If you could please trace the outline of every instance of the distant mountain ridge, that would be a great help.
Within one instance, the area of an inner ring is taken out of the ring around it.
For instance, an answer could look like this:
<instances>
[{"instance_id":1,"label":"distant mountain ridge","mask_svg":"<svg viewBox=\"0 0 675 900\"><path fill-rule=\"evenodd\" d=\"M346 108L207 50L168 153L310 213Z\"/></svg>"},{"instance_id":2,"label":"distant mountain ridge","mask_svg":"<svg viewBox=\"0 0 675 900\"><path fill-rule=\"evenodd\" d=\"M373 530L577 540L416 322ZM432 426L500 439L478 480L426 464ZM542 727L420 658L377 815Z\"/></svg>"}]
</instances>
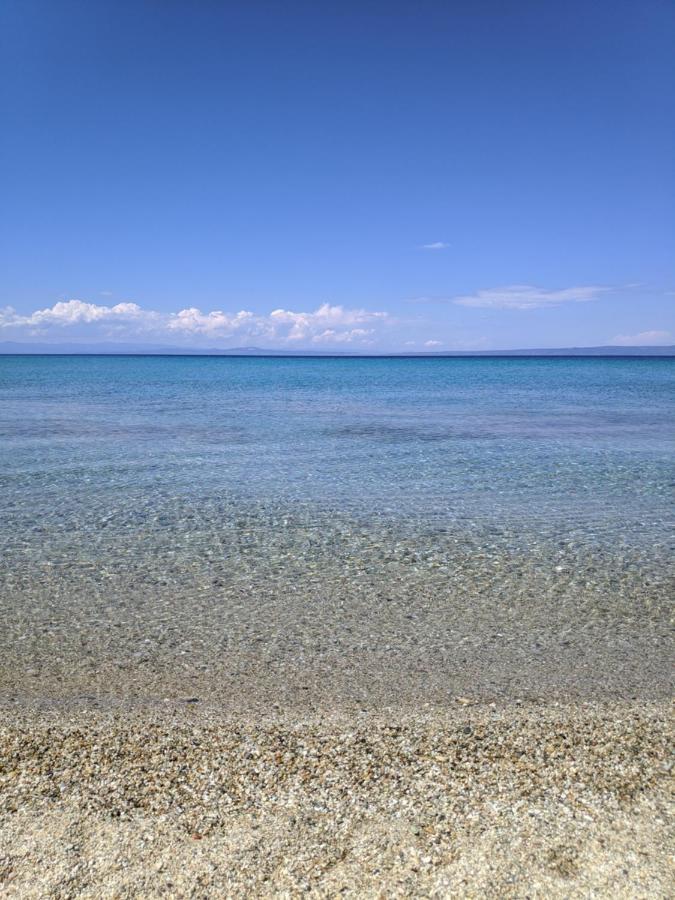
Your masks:
<instances>
[{"instance_id":1,"label":"distant mountain ridge","mask_svg":"<svg viewBox=\"0 0 675 900\"><path fill-rule=\"evenodd\" d=\"M298 357L469 357L532 356L628 356L670 357L675 356L675 345L655 346L606 346L559 348L536 348L501 350L395 351L371 353L348 351L331 351L296 349L292 350L252 347L222 348L175 347L161 345L106 342L86 344L82 343L28 343L7 341L0 343L0 355L160 355L183 356L265 356Z\"/></svg>"}]
</instances>

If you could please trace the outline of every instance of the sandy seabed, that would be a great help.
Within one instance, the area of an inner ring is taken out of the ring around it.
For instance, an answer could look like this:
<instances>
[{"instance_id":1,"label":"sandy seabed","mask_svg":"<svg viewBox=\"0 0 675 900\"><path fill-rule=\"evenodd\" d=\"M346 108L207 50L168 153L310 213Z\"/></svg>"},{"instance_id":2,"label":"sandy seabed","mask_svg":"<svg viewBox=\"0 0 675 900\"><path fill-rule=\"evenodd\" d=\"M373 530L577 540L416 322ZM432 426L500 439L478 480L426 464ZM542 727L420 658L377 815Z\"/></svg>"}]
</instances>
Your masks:
<instances>
[{"instance_id":1,"label":"sandy seabed","mask_svg":"<svg viewBox=\"0 0 675 900\"><path fill-rule=\"evenodd\" d=\"M187 704L164 707L39 709L13 703L0 707L0 894L7 897L44 898L337 896L380 897L673 897L672 815L672 707L667 702L477 703L458 697L453 708L359 713L335 710L328 714L227 717L216 709Z\"/></svg>"}]
</instances>

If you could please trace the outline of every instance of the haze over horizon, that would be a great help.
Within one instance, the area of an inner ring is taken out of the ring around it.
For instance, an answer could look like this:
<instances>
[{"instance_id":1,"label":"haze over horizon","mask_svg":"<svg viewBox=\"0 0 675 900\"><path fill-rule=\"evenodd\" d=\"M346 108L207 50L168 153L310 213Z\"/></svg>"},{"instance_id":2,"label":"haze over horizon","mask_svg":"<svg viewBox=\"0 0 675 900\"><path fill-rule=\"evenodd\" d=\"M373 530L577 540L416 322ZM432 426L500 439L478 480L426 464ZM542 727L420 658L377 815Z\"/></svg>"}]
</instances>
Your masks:
<instances>
[{"instance_id":1,"label":"haze over horizon","mask_svg":"<svg viewBox=\"0 0 675 900\"><path fill-rule=\"evenodd\" d=\"M615 344L594 346L538 348L534 347L479 350L460 350L432 348L415 349L411 347L387 350L355 345L338 348L300 347L278 347L238 346L223 348L211 346L182 346L133 342L117 342L113 341L87 342L83 341L42 343L35 341L16 342L10 341L0 341L0 356L23 355L91 355L95 356L116 355L156 355L161 356L226 355L260 357L265 356L373 357L420 356L516 356L520 357L557 356L601 357L606 356L630 356L675 357L675 344L651 344L635 345Z\"/></svg>"},{"instance_id":2,"label":"haze over horizon","mask_svg":"<svg viewBox=\"0 0 675 900\"><path fill-rule=\"evenodd\" d=\"M0 340L40 344L113 342L192 348L258 346L269 349L367 352L668 345L675 343L674 157L675 8L667 2L588 4L433 3L312 6L305 3L185 6L181 4L11 1L3 5L2 99L5 128L0 304Z\"/></svg>"}]
</instances>

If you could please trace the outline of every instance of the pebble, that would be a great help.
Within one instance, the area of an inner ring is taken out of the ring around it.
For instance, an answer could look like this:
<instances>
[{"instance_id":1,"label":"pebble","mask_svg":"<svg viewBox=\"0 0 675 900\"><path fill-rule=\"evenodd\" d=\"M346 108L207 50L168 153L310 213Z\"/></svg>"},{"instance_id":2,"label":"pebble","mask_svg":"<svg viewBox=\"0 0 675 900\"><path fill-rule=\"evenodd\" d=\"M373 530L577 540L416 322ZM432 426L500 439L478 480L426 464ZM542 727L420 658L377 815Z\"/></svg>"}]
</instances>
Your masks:
<instances>
[{"instance_id":1,"label":"pebble","mask_svg":"<svg viewBox=\"0 0 675 900\"><path fill-rule=\"evenodd\" d=\"M142 707L116 711L58 711L34 713L14 706L4 711L0 725L0 891L11 897L93 896L258 897L345 894L352 897L399 896L666 897L672 887L667 823L672 811L668 767L673 735L669 703L613 703L472 705L470 724L464 710L370 713L357 718L323 709L315 716L225 717L207 707Z\"/></svg>"}]
</instances>

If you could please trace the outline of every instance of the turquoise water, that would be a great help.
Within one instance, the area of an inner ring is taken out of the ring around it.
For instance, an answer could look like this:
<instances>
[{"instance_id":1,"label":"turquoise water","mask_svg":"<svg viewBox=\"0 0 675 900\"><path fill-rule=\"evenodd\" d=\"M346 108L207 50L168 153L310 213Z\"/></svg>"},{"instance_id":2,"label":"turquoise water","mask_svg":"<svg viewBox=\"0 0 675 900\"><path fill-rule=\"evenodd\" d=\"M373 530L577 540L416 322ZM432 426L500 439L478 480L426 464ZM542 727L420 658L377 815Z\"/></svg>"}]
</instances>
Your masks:
<instances>
[{"instance_id":1,"label":"turquoise water","mask_svg":"<svg viewBox=\"0 0 675 900\"><path fill-rule=\"evenodd\" d=\"M673 574L675 467L675 359L362 359L50 357L0 357L0 536L5 652L18 672L29 666L53 680L84 669L93 677L115 659L137 659L151 671L167 673L180 653L214 676L224 654L262 653L272 669L286 654L310 667L325 653L341 659L363 653L364 665L384 651L362 637L379 628L405 668L412 626L406 616L422 615L416 630L431 659L442 645L447 659L459 634L486 634L514 603L543 644L577 623L603 621L611 637L629 626L644 636L640 653L663 633ZM384 593L395 595L384 612L373 598ZM113 625L120 608L128 611L122 626ZM425 598L433 598L433 615L423 612ZM256 637L261 621L270 627Z\"/></svg>"},{"instance_id":2,"label":"turquoise water","mask_svg":"<svg viewBox=\"0 0 675 900\"><path fill-rule=\"evenodd\" d=\"M66 500L73 491L85 491L87 506L103 491L179 490L188 496L218 490L250 498L274 497L377 514L449 517L499 515L531 517L572 514L580 522L593 515L630 523L640 510L650 518L672 517L673 451L675 444L675 360L451 359L447 360L187 358L5 357L0 362L3 488L19 501L32 494Z\"/></svg>"}]
</instances>

